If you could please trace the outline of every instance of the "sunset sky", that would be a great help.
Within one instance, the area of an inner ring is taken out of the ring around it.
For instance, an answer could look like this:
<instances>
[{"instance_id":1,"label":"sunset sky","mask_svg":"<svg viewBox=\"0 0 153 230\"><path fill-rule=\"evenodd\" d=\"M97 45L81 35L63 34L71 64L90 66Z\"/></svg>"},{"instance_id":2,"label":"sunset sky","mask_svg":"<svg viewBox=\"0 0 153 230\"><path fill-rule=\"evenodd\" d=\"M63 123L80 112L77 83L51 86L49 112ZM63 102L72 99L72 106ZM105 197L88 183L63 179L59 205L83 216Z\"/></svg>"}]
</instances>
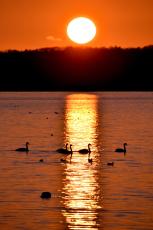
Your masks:
<instances>
[{"instance_id":1,"label":"sunset sky","mask_svg":"<svg viewBox=\"0 0 153 230\"><path fill-rule=\"evenodd\" d=\"M15 49L23 50L24 49L33 49L37 48L58 46L63 47L76 45L71 41L70 41L66 34L66 28L69 21L74 18L80 16L90 17L95 23L97 27L97 34L94 40L88 44L88 46L97 47L105 46L106 47L114 46L129 47L141 47L146 45L153 44L153 0L77 0L55 0L57 1L49 0L0 0L0 50Z\"/></svg>"}]
</instances>

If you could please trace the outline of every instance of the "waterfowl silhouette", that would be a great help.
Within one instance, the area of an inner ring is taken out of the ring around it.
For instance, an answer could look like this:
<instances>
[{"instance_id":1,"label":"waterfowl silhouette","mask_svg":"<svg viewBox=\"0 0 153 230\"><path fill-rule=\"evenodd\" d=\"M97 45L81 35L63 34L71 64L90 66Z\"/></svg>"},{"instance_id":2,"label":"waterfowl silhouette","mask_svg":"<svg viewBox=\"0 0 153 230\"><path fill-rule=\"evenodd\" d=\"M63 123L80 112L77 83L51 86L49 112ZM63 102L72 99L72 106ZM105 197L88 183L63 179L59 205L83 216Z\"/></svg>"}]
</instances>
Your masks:
<instances>
[{"instance_id":1,"label":"waterfowl silhouette","mask_svg":"<svg viewBox=\"0 0 153 230\"><path fill-rule=\"evenodd\" d=\"M51 193L49 192L42 192L41 196L39 196L43 199L50 199L51 197Z\"/></svg>"},{"instance_id":2,"label":"waterfowl silhouette","mask_svg":"<svg viewBox=\"0 0 153 230\"><path fill-rule=\"evenodd\" d=\"M126 149L127 143L125 143L123 144L124 148L118 148L114 151L117 152L122 152L126 153Z\"/></svg>"},{"instance_id":3,"label":"waterfowl silhouette","mask_svg":"<svg viewBox=\"0 0 153 230\"><path fill-rule=\"evenodd\" d=\"M29 142L26 142L26 148L18 148L14 151L27 152L29 151L28 144L29 146Z\"/></svg>"},{"instance_id":4,"label":"waterfowl silhouette","mask_svg":"<svg viewBox=\"0 0 153 230\"><path fill-rule=\"evenodd\" d=\"M110 166L114 166L114 162L108 162L107 165Z\"/></svg>"},{"instance_id":5,"label":"waterfowl silhouette","mask_svg":"<svg viewBox=\"0 0 153 230\"><path fill-rule=\"evenodd\" d=\"M91 144L89 142L88 147L88 149L80 149L78 152L82 154L92 153L91 152L90 148Z\"/></svg>"},{"instance_id":6,"label":"waterfowl silhouette","mask_svg":"<svg viewBox=\"0 0 153 230\"><path fill-rule=\"evenodd\" d=\"M67 149L68 143L66 144L66 148L61 148L56 150L57 152L65 154L65 153L69 153L69 150Z\"/></svg>"}]
</instances>

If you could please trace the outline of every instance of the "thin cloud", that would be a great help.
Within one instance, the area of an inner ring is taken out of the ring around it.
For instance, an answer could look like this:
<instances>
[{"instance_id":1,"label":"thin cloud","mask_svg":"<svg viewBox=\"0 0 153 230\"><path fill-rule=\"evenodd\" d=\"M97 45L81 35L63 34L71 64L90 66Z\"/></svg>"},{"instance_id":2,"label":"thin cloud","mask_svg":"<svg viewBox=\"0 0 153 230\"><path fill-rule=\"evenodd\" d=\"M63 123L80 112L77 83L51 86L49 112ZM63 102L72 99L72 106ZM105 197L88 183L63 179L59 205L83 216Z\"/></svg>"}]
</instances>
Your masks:
<instances>
[{"instance_id":1,"label":"thin cloud","mask_svg":"<svg viewBox=\"0 0 153 230\"><path fill-rule=\"evenodd\" d=\"M49 35L46 37L46 41L47 40L55 42L56 41L57 42L61 42L63 40L60 38L58 38L51 35Z\"/></svg>"}]
</instances>

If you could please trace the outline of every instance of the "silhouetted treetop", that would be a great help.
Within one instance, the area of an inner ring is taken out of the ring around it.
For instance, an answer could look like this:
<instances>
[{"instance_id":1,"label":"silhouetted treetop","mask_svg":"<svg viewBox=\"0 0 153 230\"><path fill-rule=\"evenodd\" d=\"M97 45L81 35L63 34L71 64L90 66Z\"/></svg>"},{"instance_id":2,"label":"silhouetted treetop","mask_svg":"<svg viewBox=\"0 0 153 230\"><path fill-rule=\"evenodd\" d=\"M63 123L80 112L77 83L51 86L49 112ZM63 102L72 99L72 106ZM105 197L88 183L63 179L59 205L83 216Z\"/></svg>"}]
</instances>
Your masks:
<instances>
[{"instance_id":1,"label":"silhouetted treetop","mask_svg":"<svg viewBox=\"0 0 153 230\"><path fill-rule=\"evenodd\" d=\"M141 48L131 48L123 49L119 47L105 48L74 48L70 47L64 48L60 48L56 47L22 51L10 50L4 52L0 52L0 73L1 77L0 84L0 90L3 91L9 90L13 91L22 90L28 91L33 90L80 90L90 91L99 90L153 90L153 45Z\"/></svg>"}]
</instances>

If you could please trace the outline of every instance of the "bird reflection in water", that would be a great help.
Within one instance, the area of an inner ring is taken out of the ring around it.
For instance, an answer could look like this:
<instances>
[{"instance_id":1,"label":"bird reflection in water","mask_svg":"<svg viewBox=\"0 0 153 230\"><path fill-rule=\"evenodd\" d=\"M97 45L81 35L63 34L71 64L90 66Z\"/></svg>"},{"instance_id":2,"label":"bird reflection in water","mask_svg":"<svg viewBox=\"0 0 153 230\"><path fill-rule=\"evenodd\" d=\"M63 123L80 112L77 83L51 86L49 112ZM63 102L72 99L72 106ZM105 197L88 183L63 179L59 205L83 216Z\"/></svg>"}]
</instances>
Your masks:
<instances>
[{"instance_id":1,"label":"bird reflection in water","mask_svg":"<svg viewBox=\"0 0 153 230\"><path fill-rule=\"evenodd\" d=\"M73 147L75 148L75 152L73 154L73 163L65 165L65 177L63 181L62 198L62 205L63 209L62 212L66 219L66 223L69 229L98 229L98 213L101 208L99 200L100 194L98 173L98 163L97 139L96 131L97 115L97 96L90 94L73 94L68 96L66 101L65 116L66 142L73 143ZM92 160L89 153L88 155L81 154L77 151L85 146L88 146L88 143L92 143L92 157L97 160L91 166Z\"/></svg>"}]
</instances>

